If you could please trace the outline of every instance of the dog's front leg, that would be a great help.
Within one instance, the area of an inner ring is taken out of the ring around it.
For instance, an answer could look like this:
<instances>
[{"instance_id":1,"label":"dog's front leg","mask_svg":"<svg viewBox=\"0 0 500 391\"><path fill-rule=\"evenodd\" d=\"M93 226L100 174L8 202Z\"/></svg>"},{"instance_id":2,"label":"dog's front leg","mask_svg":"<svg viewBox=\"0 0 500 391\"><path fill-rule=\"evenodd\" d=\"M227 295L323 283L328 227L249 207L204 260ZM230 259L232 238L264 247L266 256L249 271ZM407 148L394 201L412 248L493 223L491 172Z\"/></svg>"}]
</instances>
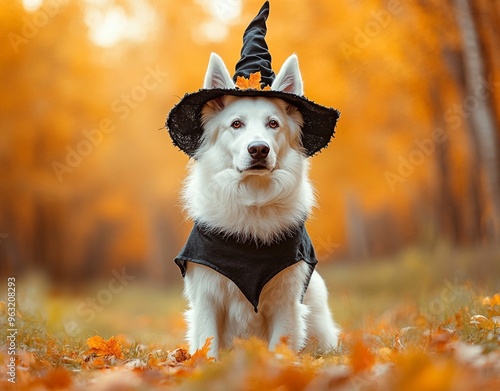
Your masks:
<instances>
[{"instance_id":1,"label":"dog's front leg","mask_svg":"<svg viewBox=\"0 0 500 391\"><path fill-rule=\"evenodd\" d=\"M186 319L188 323L188 327L187 338L189 345L190 354L192 354L197 350L202 348L206 342L208 338L212 338L208 355L212 357L218 358L219 340L215 313L216 309L211 306L206 302L202 302L198 301L190 304L190 309L186 311Z\"/></svg>"},{"instance_id":2,"label":"dog's front leg","mask_svg":"<svg viewBox=\"0 0 500 391\"><path fill-rule=\"evenodd\" d=\"M307 324L306 317L309 311L307 305L301 303L302 293L305 279L307 278L308 266L305 262L299 262L285 269L271 280L265 288L263 292L263 308L268 320L269 340L269 349L273 351L283 337L285 338L290 348L297 351L304 346L307 335Z\"/></svg>"},{"instance_id":3,"label":"dog's front leg","mask_svg":"<svg viewBox=\"0 0 500 391\"><path fill-rule=\"evenodd\" d=\"M220 307L217 303L217 297L214 289L218 285L214 278L213 271L203 266L191 264L185 277L185 295L189 302L190 308L186 311L185 315L188 326L187 337L191 354L203 347L208 338L212 338L210 348L208 355L212 357L218 358L219 340L218 320Z\"/></svg>"},{"instance_id":4,"label":"dog's front leg","mask_svg":"<svg viewBox=\"0 0 500 391\"><path fill-rule=\"evenodd\" d=\"M306 323L305 316L307 313L307 307L298 301L291 303L284 303L274 309L269 322L270 330L269 349L273 351L280 342L283 337L291 349L297 351L304 345L306 337Z\"/></svg>"}]
</instances>

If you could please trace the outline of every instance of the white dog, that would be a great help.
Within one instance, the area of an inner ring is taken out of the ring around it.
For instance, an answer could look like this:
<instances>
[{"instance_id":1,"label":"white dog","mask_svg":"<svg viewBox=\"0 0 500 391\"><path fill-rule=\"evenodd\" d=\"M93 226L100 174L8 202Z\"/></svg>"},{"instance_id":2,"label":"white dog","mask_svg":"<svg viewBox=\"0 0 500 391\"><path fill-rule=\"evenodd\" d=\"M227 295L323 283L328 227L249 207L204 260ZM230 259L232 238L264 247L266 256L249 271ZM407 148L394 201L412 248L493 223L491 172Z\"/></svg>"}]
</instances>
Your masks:
<instances>
[{"instance_id":1,"label":"white dog","mask_svg":"<svg viewBox=\"0 0 500 391\"><path fill-rule=\"evenodd\" d=\"M315 204L314 192L308 177L308 161L301 148L302 115L296 108L278 98L235 96L226 95L206 103L202 111L203 135L183 190L182 198L190 218L223 238L230 235L242 242L253 242L253 247L272 244L286 238L290 230L302 224ZM188 325L187 337L191 353L202 347L208 338L213 337L209 354L217 358L219 349L229 348L235 338L255 336L267 341L270 351L284 338L290 347L298 351L311 341L322 351L329 351L338 344L339 328L332 319L327 300L327 291L324 281L315 270L311 276L309 263L299 261L277 273L264 286L258 297L258 311L235 283L224 275L202 264L190 262L185 272L185 294L190 306L186 313ZM303 86L296 55L292 55L286 61L271 86L272 90L289 92L299 96L303 95ZM235 85L222 59L212 53L204 82L204 89L234 89Z\"/></svg>"}]
</instances>

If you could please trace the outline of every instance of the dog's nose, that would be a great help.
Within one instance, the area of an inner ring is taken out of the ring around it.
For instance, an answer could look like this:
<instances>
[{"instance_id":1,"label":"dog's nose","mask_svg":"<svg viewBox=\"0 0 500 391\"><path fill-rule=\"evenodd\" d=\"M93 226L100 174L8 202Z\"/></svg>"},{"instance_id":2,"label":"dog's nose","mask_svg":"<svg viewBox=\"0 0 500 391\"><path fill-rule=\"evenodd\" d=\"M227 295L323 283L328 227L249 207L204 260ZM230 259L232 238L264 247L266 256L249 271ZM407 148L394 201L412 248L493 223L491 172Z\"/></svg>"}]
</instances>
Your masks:
<instances>
[{"instance_id":1,"label":"dog's nose","mask_svg":"<svg viewBox=\"0 0 500 391\"><path fill-rule=\"evenodd\" d=\"M261 160L265 159L268 155L269 154L270 148L268 144L262 141L257 141L250 143L248 146L248 152L253 159L257 160Z\"/></svg>"}]
</instances>

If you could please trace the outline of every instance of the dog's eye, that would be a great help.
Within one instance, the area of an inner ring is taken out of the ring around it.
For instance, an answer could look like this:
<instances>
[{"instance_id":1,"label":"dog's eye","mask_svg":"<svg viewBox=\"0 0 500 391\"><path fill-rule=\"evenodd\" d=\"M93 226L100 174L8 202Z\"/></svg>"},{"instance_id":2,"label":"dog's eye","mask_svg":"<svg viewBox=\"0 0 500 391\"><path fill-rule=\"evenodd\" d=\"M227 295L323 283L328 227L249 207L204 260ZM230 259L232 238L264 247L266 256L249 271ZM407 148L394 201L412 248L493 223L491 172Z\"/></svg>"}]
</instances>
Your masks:
<instances>
[{"instance_id":1,"label":"dog's eye","mask_svg":"<svg viewBox=\"0 0 500 391\"><path fill-rule=\"evenodd\" d=\"M242 123L241 121L237 120L236 120L232 122L231 127L235 129L237 129L241 128L243 124Z\"/></svg>"},{"instance_id":2,"label":"dog's eye","mask_svg":"<svg viewBox=\"0 0 500 391\"><path fill-rule=\"evenodd\" d=\"M279 127L279 123L275 120L270 120L268 124L269 127L273 129L275 129Z\"/></svg>"}]
</instances>

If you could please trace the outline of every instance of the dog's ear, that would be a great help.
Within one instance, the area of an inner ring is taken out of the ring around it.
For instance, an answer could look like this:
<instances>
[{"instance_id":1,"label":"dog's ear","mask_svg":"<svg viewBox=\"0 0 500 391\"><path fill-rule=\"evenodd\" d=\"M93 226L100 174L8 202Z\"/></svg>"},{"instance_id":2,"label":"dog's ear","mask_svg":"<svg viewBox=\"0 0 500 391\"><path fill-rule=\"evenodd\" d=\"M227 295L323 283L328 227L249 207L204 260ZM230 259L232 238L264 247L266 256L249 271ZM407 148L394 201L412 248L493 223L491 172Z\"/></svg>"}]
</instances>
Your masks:
<instances>
[{"instance_id":1,"label":"dog's ear","mask_svg":"<svg viewBox=\"0 0 500 391\"><path fill-rule=\"evenodd\" d=\"M228 70L220 56L215 53L211 53L209 62L205 77L204 84L203 88L208 89L213 89L217 88L226 89L232 89L236 87L230 75Z\"/></svg>"},{"instance_id":2,"label":"dog's ear","mask_svg":"<svg viewBox=\"0 0 500 391\"><path fill-rule=\"evenodd\" d=\"M202 113L206 113L207 111L206 109L208 108L215 112L218 112L223 110L225 106L225 96L223 96L218 98L211 100L206 103Z\"/></svg>"},{"instance_id":3,"label":"dog's ear","mask_svg":"<svg viewBox=\"0 0 500 391\"><path fill-rule=\"evenodd\" d=\"M284 63L272 84L271 89L274 90L286 92L301 96L303 95L303 84L302 79L299 68L297 55L292 54Z\"/></svg>"}]
</instances>

